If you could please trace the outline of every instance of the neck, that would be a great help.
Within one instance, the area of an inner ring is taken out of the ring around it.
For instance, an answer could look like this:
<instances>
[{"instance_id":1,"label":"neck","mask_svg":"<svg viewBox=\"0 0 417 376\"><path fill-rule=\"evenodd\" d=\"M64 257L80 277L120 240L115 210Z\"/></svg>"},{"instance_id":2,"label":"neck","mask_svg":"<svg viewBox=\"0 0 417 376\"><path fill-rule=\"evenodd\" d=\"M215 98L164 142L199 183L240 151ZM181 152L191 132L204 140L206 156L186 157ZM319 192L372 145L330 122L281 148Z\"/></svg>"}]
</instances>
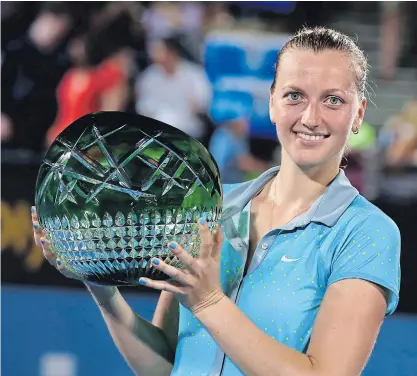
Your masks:
<instances>
[{"instance_id":1,"label":"neck","mask_svg":"<svg viewBox=\"0 0 417 376\"><path fill-rule=\"evenodd\" d=\"M312 205L317 198L325 191L327 187L339 172L339 164L334 161L326 165L315 167L308 169L302 169L287 158L283 157L282 164L279 173L276 177L273 182L268 196L274 199L278 205L296 209L301 209L305 210Z\"/></svg>"},{"instance_id":2,"label":"neck","mask_svg":"<svg viewBox=\"0 0 417 376\"><path fill-rule=\"evenodd\" d=\"M175 73L178 65L178 61L174 60L172 60L164 64L162 64L162 66L163 68L166 73L166 74L171 75Z\"/></svg>"},{"instance_id":3,"label":"neck","mask_svg":"<svg viewBox=\"0 0 417 376\"><path fill-rule=\"evenodd\" d=\"M245 134L246 133L239 128L240 127L233 126L229 126L228 128L230 132L236 136L236 137L240 138L244 138Z\"/></svg>"}]
</instances>

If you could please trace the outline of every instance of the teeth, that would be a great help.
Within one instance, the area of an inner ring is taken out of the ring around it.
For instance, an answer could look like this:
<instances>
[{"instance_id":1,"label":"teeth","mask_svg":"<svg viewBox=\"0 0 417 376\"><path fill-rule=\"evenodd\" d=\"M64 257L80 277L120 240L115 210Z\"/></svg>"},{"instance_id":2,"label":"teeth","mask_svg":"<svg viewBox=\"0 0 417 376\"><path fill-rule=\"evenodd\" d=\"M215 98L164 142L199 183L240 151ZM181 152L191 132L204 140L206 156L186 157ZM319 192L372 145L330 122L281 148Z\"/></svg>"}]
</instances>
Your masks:
<instances>
[{"instance_id":1,"label":"teeth","mask_svg":"<svg viewBox=\"0 0 417 376\"><path fill-rule=\"evenodd\" d=\"M320 135L316 135L314 136L301 133L296 133L297 136L305 140L313 141L317 141L325 138L325 136Z\"/></svg>"}]
</instances>

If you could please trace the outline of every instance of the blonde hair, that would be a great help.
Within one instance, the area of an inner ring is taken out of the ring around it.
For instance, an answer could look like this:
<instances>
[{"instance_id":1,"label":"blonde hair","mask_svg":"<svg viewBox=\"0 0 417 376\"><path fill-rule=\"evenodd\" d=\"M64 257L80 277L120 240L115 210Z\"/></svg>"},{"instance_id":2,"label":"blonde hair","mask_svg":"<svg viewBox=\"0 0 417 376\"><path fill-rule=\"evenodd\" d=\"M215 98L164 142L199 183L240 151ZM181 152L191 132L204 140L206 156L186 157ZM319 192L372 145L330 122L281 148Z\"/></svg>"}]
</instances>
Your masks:
<instances>
[{"instance_id":1,"label":"blonde hair","mask_svg":"<svg viewBox=\"0 0 417 376\"><path fill-rule=\"evenodd\" d=\"M304 28L297 32L283 47L278 54L275 69L274 79L271 86L271 92L274 91L279 65L280 59L285 52L291 48L310 50L315 52L319 52L327 50L333 50L345 52L350 56L352 65L354 69L356 78L356 86L361 99L365 97L366 88L367 84L369 67L365 56L363 52L352 38L342 33L332 29L323 27L317 27L313 28Z\"/></svg>"}]
</instances>

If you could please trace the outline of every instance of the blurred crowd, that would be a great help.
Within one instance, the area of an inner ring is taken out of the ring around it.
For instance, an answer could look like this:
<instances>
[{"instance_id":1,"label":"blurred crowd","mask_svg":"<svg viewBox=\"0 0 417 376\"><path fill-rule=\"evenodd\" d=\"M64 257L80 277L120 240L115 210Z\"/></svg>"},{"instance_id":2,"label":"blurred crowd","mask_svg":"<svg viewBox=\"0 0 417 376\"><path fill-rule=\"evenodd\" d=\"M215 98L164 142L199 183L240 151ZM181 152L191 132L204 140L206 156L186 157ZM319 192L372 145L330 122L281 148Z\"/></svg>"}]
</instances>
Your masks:
<instances>
[{"instance_id":1,"label":"blurred crowd","mask_svg":"<svg viewBox=\"0 0 417 376\"><path fill-rule=\"evenodd\" d=\"M25 3L8 3L11 13L3 25L3 31L2 56L2 136L3 146L38 151L43 151L63 129L84 114L104 110L134 111L138 108L150 115L155 115L153 105L150 101L155 101L152 85L156 79L155 68L176 69L175 58L179 60L180 46L176 41L181 38L171 37L168 23L163 25L164 7L158 13L153 7L147 8L135 2L45 2L33 7ZM202 87L202 98L194 110L199 111L198 106L207 106L207 87ZM23 13L28 12L28 7L35 12L34 19L19 19ZM146 27L148 21L152 26L161 23L160 27ZM20 30L16 30L15 20L20 24ZM186 69L180 61L179 71ZM201 68L190 65L198 73ZM149 18L161 18L150 23ZM185 74L181 72L173 76L181 77ZM158 89L161 94L166 91Z\"/></svg>"},{"instance_id":2,"label":"blurred crowd","mask_svg":"<svg viewBox=\"0 0 417 376\"><path fill-rule=\"evenodd\" d=\"M8 2L3 18L2 69L2 147L6 149L43 152L65 128L84 114L104 110L136 112L168 123L182 130L212 149L225 169L235 168L241 172L262 172L272 164L251 156L247 140L248 120L245 116L247 108L236 111L219 121L227 124L222 130L222 136L226 132L237 146L225 155L224 148L231 146L221 142L210 143L215 124L211 115L212 87L204 68L201 56L201 47L206 31L230 23L234 17L221 4L187 3L89 2L77 3L52 2L33 5ZM245 175L235 173L235 178L241 180Z\"/></svg>"},{"instance_id":3,"label":"blurred crowd","mask_svg":"<svg viewBox=\"0 0 417 376\"><path fill-rule=\"evenodd\" d=\"M273 160L255 156L251 151L249 135L249 105L237 95L232 95L235 102L224 111L213 115L212 87L205 71L201 48L208 31L218 28L236 27L238 21L242 24L249 13L251 23L262 23L264 28L274 31L292 32L304 23L325 23L331 12L339 9L336 3L315 2L311 4L287 2L288 11L273 12L265 2L241 4L189 2L2 2L2 47L1 56L2 72L1 137L3 150L23 150L42 153L62 130L84 114L104 110L117 110L138 113L158 119L177 127L200 141L209 148L222 170L230 172L223 179L233 182L263 171L279 160L279 143ZM364 171L376 168L370 161L368 169L363 167L363 162L377 159L383 170L417 170L417 96L406 103L401 111L383 124L364 124L361 133L350 141L349 170L352 179L359 188L363 182ZM415 65L415 43L410 43L410 51L399 50L397 34L393 33L390 38L383 39L380 52L384 55L380 75L384 80L394 79L397 65ZM381 35L398 26L398 16L401 11L397 1L381 6ZM293 14L290 23L285 12ZM415 30L416 23L411 21L411 31Z\"/></svg>"}]
</instances>

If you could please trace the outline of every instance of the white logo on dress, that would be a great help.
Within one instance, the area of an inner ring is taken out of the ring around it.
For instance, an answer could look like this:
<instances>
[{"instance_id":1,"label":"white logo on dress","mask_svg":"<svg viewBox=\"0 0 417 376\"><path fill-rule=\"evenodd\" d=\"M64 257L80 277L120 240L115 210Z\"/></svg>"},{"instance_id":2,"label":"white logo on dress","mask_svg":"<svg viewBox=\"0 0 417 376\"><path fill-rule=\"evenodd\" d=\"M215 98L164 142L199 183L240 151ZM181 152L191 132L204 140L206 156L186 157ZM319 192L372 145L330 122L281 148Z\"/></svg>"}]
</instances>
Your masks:
<instances>
[{"instance_id":1,"label":"white logo on dress","mask_svg":"<svg viewBox=\"0 0 417 376\"><path fill-rule=\"evenodd\" d=\"M281 261L286 262L294 262L299 260L304 257L300 257L295 259L287 258L285 254L283 257L282 255Z\"/></svg>"}]
</instances>

